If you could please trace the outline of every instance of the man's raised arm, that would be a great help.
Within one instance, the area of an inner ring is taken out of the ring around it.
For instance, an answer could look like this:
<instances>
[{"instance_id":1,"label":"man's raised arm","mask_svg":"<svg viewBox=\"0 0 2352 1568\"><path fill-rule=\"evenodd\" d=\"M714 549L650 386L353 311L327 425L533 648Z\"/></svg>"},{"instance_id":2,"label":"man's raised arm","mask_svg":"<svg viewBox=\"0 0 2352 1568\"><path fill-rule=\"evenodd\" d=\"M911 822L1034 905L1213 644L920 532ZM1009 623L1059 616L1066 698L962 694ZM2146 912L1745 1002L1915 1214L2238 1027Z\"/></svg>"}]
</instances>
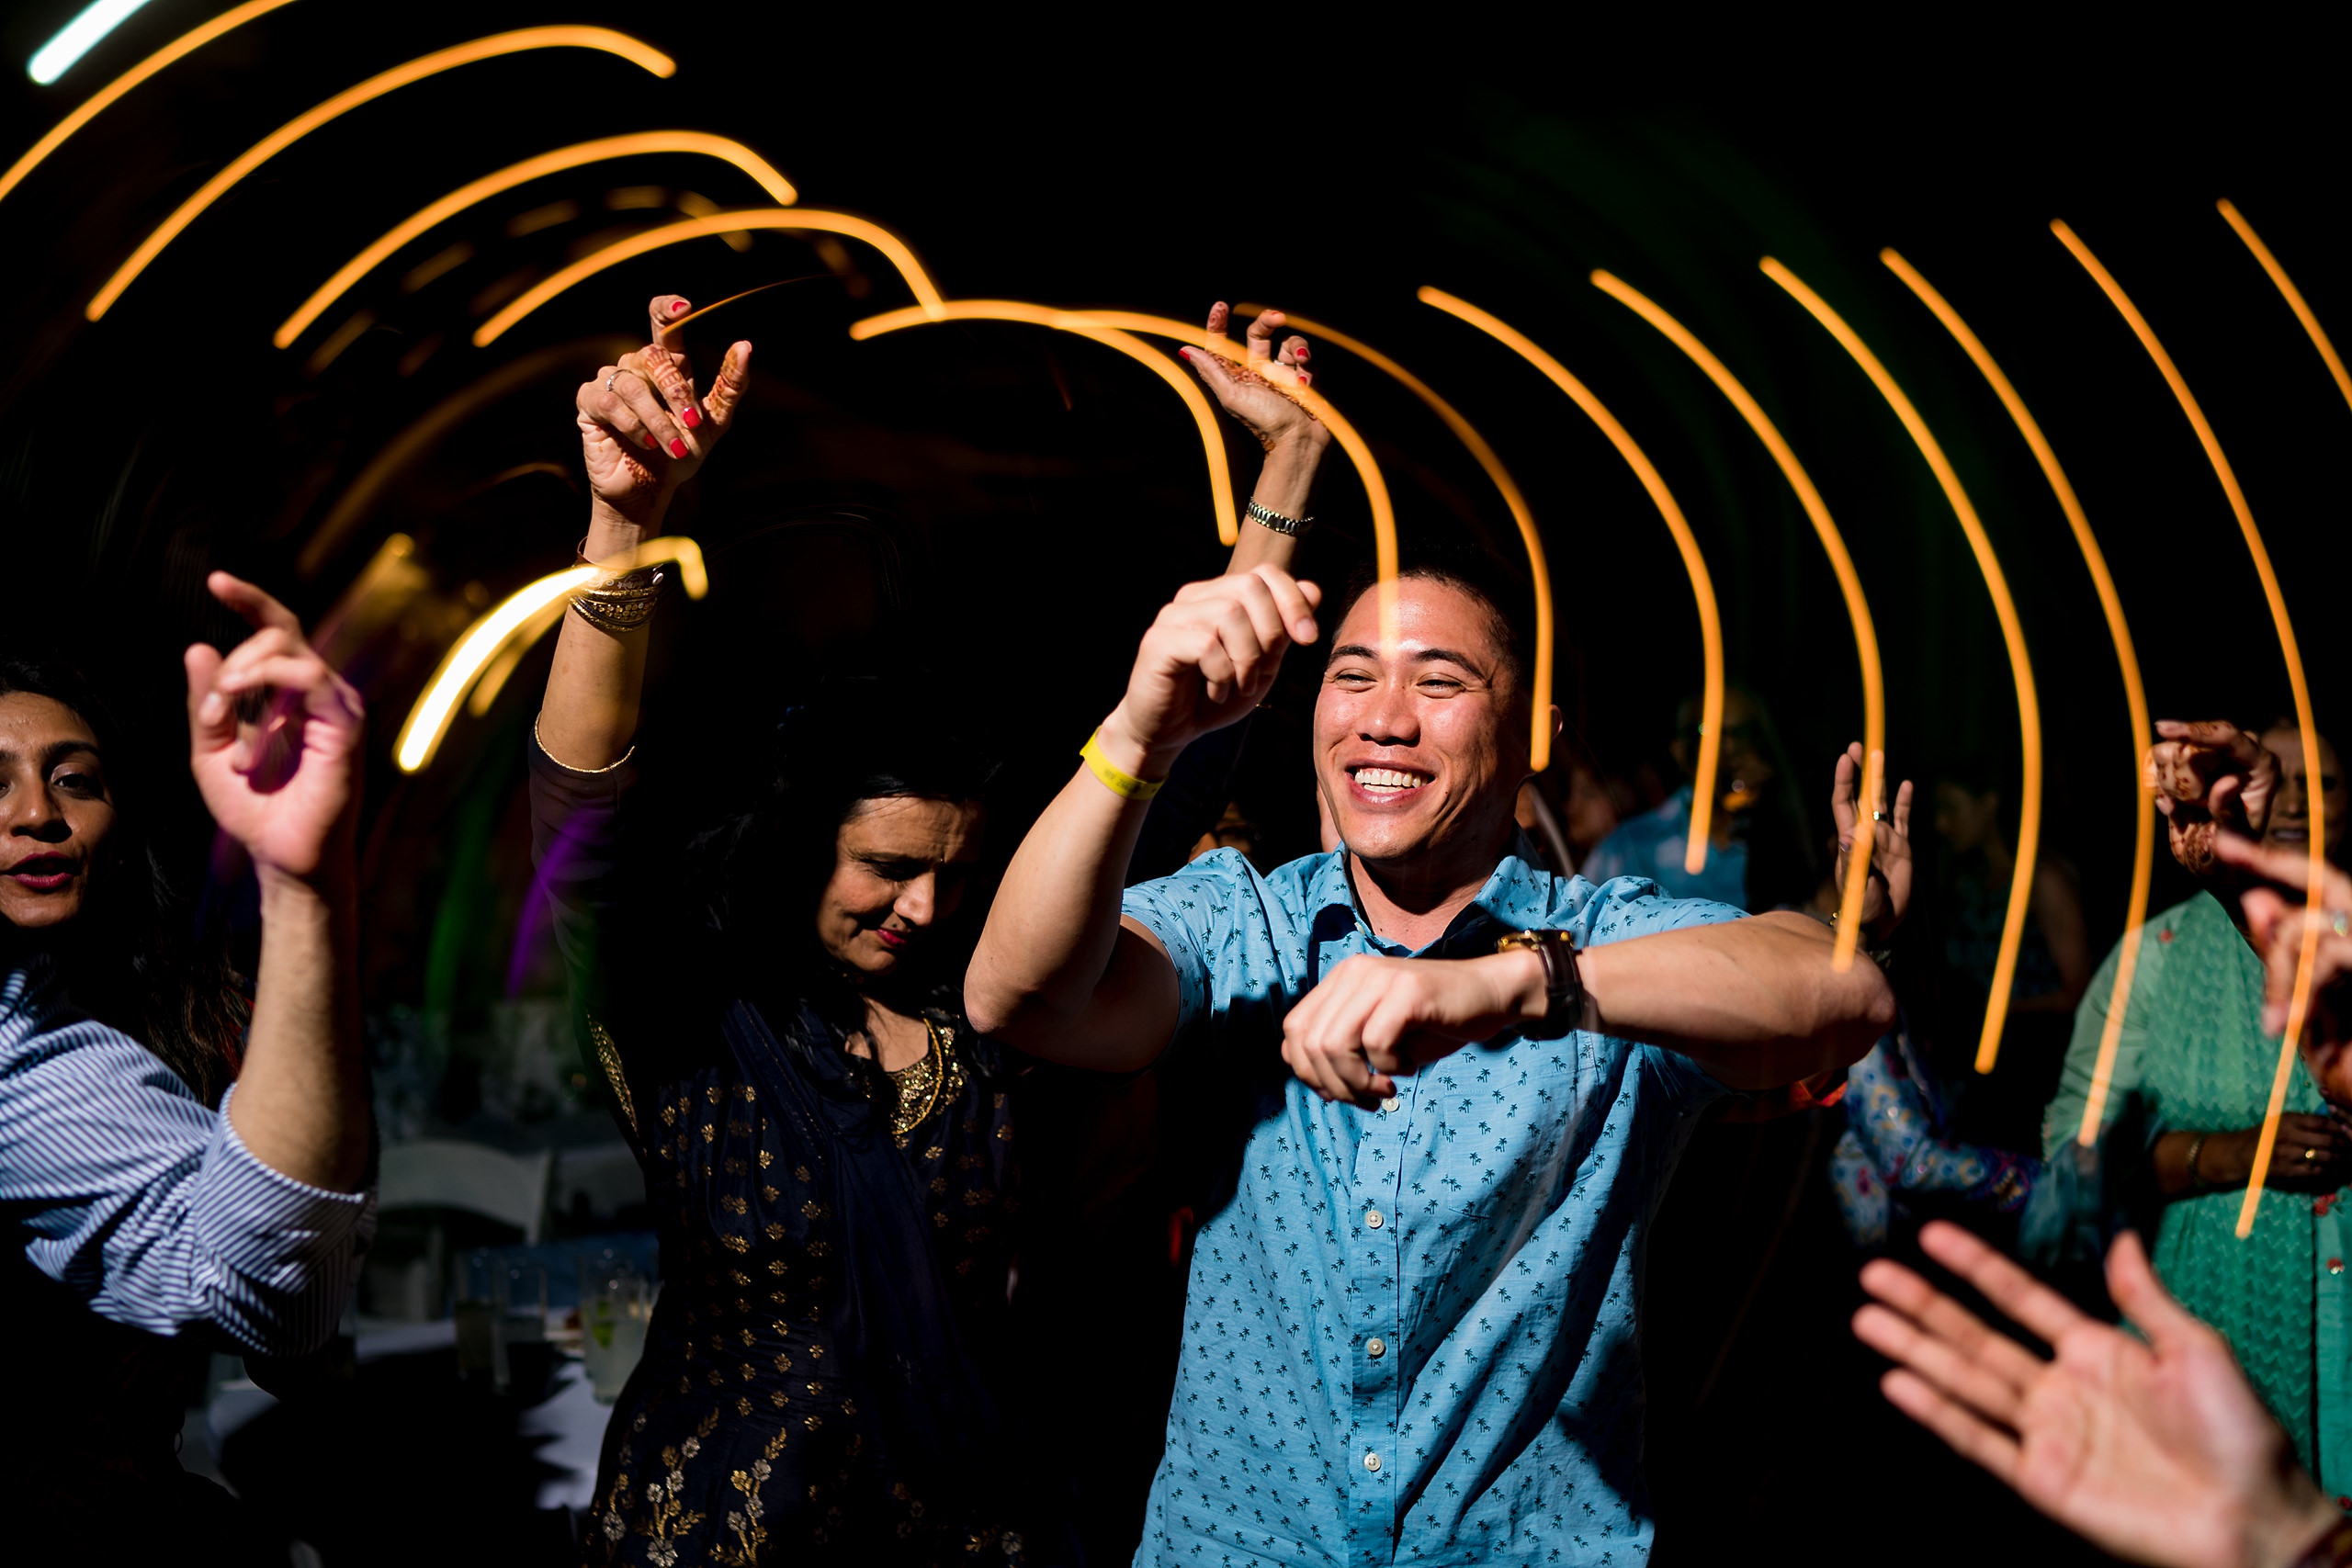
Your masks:
<instances>
[{"instance_id":1,"label":"man's raised arm","mask_svg":"<svg viewBox=\"0 0 2352 1568\"><path fill-rule=\"evenodd\" d=\"M1008 870L967 976L965 1002L971 1025L1027 1054L1071 1065L1121 1072L1148 1066L1167 1044L1178 1021L1178 980L1173 965L1155 938L1120 918L1121 881L1155 786L1190 740L1247 716L1272 686L1288 645L1314 641L1319 590L1263 564L1251 570L1183 587L1146 632L1122 702L1099 728L1083 763L1027 835Z\"/></svg>"}]
</instances>

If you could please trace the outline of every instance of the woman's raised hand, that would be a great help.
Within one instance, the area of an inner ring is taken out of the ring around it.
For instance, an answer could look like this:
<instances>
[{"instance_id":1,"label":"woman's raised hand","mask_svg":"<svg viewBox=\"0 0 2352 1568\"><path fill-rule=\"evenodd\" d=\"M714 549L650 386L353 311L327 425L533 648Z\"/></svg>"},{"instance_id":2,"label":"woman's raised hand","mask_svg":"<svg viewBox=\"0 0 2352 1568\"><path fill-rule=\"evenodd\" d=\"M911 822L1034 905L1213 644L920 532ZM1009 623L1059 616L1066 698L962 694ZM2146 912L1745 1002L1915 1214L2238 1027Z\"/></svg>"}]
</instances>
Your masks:
<instances>
[{"instance_id":1,"label":"woman's raised hand","mask_svg":"<svg viewBox=\"0 0 2352 1568\"><path fill-rule=\"evenodd\" d=\"M1906 915L1913 885L1913 857L1909 833L1913 792L1911 781L1903 781L1889 811L1883 753L1878 755L1869 828L1873 839L1860 920L1869 946L1883 947ZM1837 759L1830 806L1838 833L1837 882L1842 895L1851 847L1863 825L1857 797L1864 767L1862 746L1857 741Z\"/></svg>"},{"instance_id":2,"label":"woman's raised hand","mask_svg":"<svg viewBox=\"0 0 2352 1568\"><path fill-rule=\"evenodd\" d=\"M218 570L207 580L211 593L253 626L254 633L225 656L205 643L186 649L192 773L214 821L246 850L260 874L277 874L311 885L347 870L356 811L364 706L358 694L308 643L294 614L259 588Z\"/></svg>"},{"instance_id":3,"label":"woman's raised hand","mask_svg":"<svg viewBox=\"0 0 2352 1568\"><path fill-rule=\"evenodd\" d=\"M671 322L688 314L688 300L666 294L650 302L651 342L601 368L576 393L577 414L592 494L619 520L653 532L676 488L690 479L732 425L747 380L752 344L741 340L729 346L707 395L699 396L684 348L673 344Z\"/></svg>"},{"instance_id":4,"label":"woman's raised hand","mask_svg":"<svg viewBox=\"0 0 2352 1568\"><path fill-rule=\"evenodd\" d=\"M1300 400L1282 389L1283 386L1311 387L1314 374L1306 367L1312 353L1306 339L1294 334L1274 346L1286 321L1282 311L1270 310L1261 311L1245 331L1245 365L1239 366L1211 350L1186 348L1179 351L1227 412L1248 429L1267 453L1290 443L1304 443L1317 456L1329 444L1331 433ZM1230 321L1229 306L1219 300L1209 311L1205 331L1212 341L1225 339Z\"/></svg>"},{"instance_id":5,"label":"woman's raised hand","mask_svg":"<svg viewBox=\"0 0 2352 1568\"><path fill-rule=\"evenodd\" d=\"M2279 777L2279 762L2255 737L2225 721L2188 722L2165 720L2155 725L2160 740L2147 751L2143 763L2143 783L2166 819L2170 846L2177 860L2194 874L2210 875L2220 863L2214 847L2222 829L2251 839L2262 835Z\"/></svg>"}]
</instances>

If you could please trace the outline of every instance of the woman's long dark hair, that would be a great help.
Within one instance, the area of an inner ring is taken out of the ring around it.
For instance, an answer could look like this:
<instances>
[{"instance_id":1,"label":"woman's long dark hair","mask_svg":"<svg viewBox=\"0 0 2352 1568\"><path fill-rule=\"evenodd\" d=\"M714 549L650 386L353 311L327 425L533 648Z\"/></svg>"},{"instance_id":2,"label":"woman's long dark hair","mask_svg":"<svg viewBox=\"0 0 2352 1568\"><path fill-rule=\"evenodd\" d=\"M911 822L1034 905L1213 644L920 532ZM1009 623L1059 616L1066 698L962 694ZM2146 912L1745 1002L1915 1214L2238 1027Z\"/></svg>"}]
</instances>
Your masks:
<instances>
[{"instance_id":1,"label":"woman's long dark hair","mask_svg":"<svg viewBox=\"0 0 2352 1568\"><path fill-rule=\"evenodd\" d=\"M694 856L716 897L729 968L742 993L773 1002L801 1001L845 1033L865 1024L864 991L824 953L813 929L815 904L834 867L838 830L864 804L882 799L919 798L985 805L997 769L966 723L933 694L942 683L917 672L827 679L789 709L775 732L774 770L767 795L755 808L697 840ZM967 919L958 932L923 944L916 971L895 982L886 1000L904 1010L961 1017L964 968L976 922Z\"/></svg>"},{"instance_id":2,"label":"woman's long dark hair","mask_svg":"<svg viewBox=\"0 0 2352 1568\"><path fill-rule=\"evenodd\" d=\"M109 709L80 671L59 659L0 657L0 696L23 694L50 698L75 713L94 732L117 816L93 866L92 897L78 918L54 942L74 1005L144 1043L209 1105L216 1106L235 1076L250 1016L250 1000L219 942L197 940L187 902L179 897L147 838L136 762Z\"/></svg>"}]
</instances>

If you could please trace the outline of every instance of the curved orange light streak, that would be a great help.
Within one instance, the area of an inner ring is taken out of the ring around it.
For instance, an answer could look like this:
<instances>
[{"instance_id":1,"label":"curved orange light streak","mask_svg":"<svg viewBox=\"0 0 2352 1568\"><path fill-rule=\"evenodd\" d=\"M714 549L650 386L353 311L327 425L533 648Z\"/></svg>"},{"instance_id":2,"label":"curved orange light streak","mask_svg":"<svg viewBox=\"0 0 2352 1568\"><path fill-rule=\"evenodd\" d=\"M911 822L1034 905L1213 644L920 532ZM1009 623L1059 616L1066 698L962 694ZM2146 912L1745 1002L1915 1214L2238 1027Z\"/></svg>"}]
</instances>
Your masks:
<instances>
[{"instance_id":1,"label":"curved orange light streak","mask_svg":"<svg viewBox=\"0 0 2352 1568\"><path fill-rule=\"evenodd\" d=\"M1691 820L1684 863L1686 872L1695 874L1703 869L1715 800L1724 686L1724 653L1719 608L1710 575L1690 526L1657 468L1611 411L1575 376L1529 338L1488 312L1442 290L1423 286L1416 298L1472 325L1510 348L1569 397L1600 430L1638 479L1658 510L1678 547L1696 601L1702 636L1703 681L1700 750L1695 771ZM1547 594L1539 601L1539 630L1544 646L1550 646ZM1516 503L1532 551L1533 525Z\"/></svg>"},{"instance_id":2,"label":"curved orange light streak","mask_svg":"<svg viewBox=\"0 0 2352 1568\"><path fill-rule=\"evenodd\" d=\"M2130 773L2136 807L2135 844L2132 889L2109 1002L2077 1140L2085 1147L2094 1145L2111 1085L2113 1064L2136 969L2152 883L2154 809L2153 798L2140 784L2143 747L2154 730L2136 653L2112 576L2076 494L2049 443L2015 389L1979 338L1938 291L1899 254L1890 248L1882 251L1880 259L1918 296L1979 368L2030 448L2066 517L2098 595L2124 683L2131 725Z\"/></svg>"},{"instance_id":3,"label":"curved orange light streak","mask_svg":"<svg viewBox=\"0 0 2352 1568\"><path fill-rule=\"evenodd\" d=\"M4 199L41 163L93 118L134 88L188 54L248 22L293 2L289 0L251 0L182 35L119 76L61 120L0 176L0 199Z\"/></svg>"},{"instance_id":4,"label":"curved orange light streak","mask_svg":"<svg viewBox=\"0 0 2352 1568\"><path fill-rule=\"evenodd\" d=\"M476 620L450 649L409 714L395 742L394 760L401 772L415 773L430 763L454 718L458 704L488 667L518 642L526 646L560 619L572 592L594 578L664 560L674 561L688 598L700 599L707 592L708 581L702 553L695 541L683 536L664 536L644 542L623 559L571 568L534 581ZM500 668L499 681L513 668L511 660Z\"/></svg>"},{"instance_id":5,"label":"curved orange light streak","mask_svg":"<svg viewBox=\"0 0 2352 1568\"><path fill-rule=\"evenodd\" d=\"M1397 638L1397 582L1400 559L1392 502L1385 479L1369 447L1356 429L1323 396L1308 386L1288 381L1283 389L1304 404L1322 421L1349 458L1365 491L1374 531L1381 637L1385 645L1394 646ZM1246 364L1244 355L1234 351L1228 337L1206 335L1204 329L1165 317L1128 311L1079 312L1084 319L1117 330L1179 339L1200 344L1232 363Z\"/></svg>"},{"instance_id":6,"label":"curved orange light streak","mask_svg":"<svg viewBox=\"0 0 2352 1568\"><path fill-rule=\"evenodd\" d=\"M2122 315L2168 385L2198 438L2234 514L2260 581L2287 669L2306 757L2318 757L2317 735L2304 665L2278 578L2245 494L2211 426L2177 368L2147 321L2113 276L2066 224L2053 219L2051 229ZM2235 1233L2241 1240L2250 1235L2272 1152L2309 1001L2319 926L2311 922L2301 949L2278 1063ZM2319 903L2325 865L2324 823L2316 792L2307 792L2311 812L2307 900Z\"/></svg>"},{"instance_id":7,"label":"curved orange light streak","mask_svg":"<svg viewBox=\"0 0 2352 1568\"><path fill-rule=\"evenodd\" d=\"M2029 907L2039 849L2042 790L2042 737L2038 695L2023 630L2007 580L1980 517L1942 448L1907 395L1856 332L1826 300L1777 259L1768 256L1759 263L1762 271L1800 303L1845 349L1885 400L1926 460L1962 527L1983 576L2001 629L2017 697L2023 761L2018 843L2010 893L1975 1061L1979 1074L1990 1073L1996 1065Z\"/></svg>"},{"instance_id":8,"label":"curved orange light streak","mask_svg":"<svg viewBox=\"0 0 2352 1568\"><path fill-rule=\"evenodd\" d=\"M2352 377L2324 330L2281 265L2233 203L2224 198L2217 202L2217 209L2249 249L2273 282L2305 331L2330 372L2348 406L2352 406Z\"/></svg>"},{"instance_id":9,"label":"curved orange light streak","mask_svg":"<svg viewBox=\"0 0 2352 1568\"><path fill-rule=\"evenodd\" d=\"M917 298L924 320L940 320L944 301L910 247L894 233L871 220L841 213L796 208L724 211L662 225L619 241L576 261L538 283L487 320L473 334L474 346L487 346L528 315L583 280L627 261L693 239L741 231L800 231L834 233L861 241L884 254Z\"/></svg>"},{"instance_id":10,"label":"curved orange light streak","mask_svg":"<svg viewBox=\"0 0 2352 1568\"><path fill-rule=\"evenodd\" d=\"M1783 436L1742 383L1681 323L1636 289L1602 269L1590 275L1595 286L1634 311L1691 359L1747 423L1780 468L1819 537L1843 595L1856 643L1864 698L1865 762L1857 803L1875 799L1884 745L1884 699L1883 670L1874 627L1857 570L1823 498ZM1874 834L1856 832L1838 914L1834 964L1841 971L1852 964Z\"/></svg>"},{"instance_id":11,"label":"curved orange light streak","mask_svg":"<svg viewBox=\"0 0 2352 1568\"><path fill-rule=\"evenodd\" d=\"M686 153L712 157L730 164L754 180L779 207L790 207L797 199L797 191L780 173L751 149L724 137L693 131L650 131L605 138L560 149L515 163L449 193L399 223L349 260L298 308L273 333L273 345L285 349L353 286L406 244L463 210L494 196L544 175L602 162L650 153Z\"/></svg>"},{"instance_id":12,"label":"curved orange light streak","mask_svg":"<svg viewBox=\"0 0 2352 1568\"><path fill-rule=\"evenodd\" d=\"M1548 768L1551 760L1555 615L1548 567L1537 526L1521 491L1489 444L1452 404L1391 357L1329 324L1292 312L1284 312L1290 326L1317 336L1368 362L1408 389L1447 425L1485 471L1513 516L1527 555L1533 585L1535 621L1531 722L1531 766L1539 773ZM1265 308L1243 303L1238 309L1242 315L1254 316Z\"/></svg>"},{"instance_id":13,"label":"curved orange light streak","mask_svg":"<svg viewBox=\"0 0 2352 1568\"><path fill-rule=\"evenodd\" d=\"M1229 547L1238 537L1238 517L1226 453L1211 403L1195 378L1129 333L1103 327L1081 315L1014 301L990 300L943 301L933 312L918 305L856 321L850 329L853 341L864 341L890 332L944 320L989 320L1036 325L1078 335L1114 350L1149 368L1179 394L1193 418L1207 460L1220 541Z\"/></svg>"},{"instance_id":14,"label":"curved orange light streak","mask_svg":"<svg viewBox=\"0 0 2352 1568\"><path fill-rule=\"evenodd\" d=\"M662 78L675 73L672 58L625 34L594 27L555 26L523 29L483 38L436 51L386 71L316 106L263 139L218 173L157 227L90 301L85 314L93 322L101 318L136 277L194 220L239 181L285 148L346 112L406 85L460 66L507 54L548 48L582 48L616 55Z\"/></svg>"}]
</instances>

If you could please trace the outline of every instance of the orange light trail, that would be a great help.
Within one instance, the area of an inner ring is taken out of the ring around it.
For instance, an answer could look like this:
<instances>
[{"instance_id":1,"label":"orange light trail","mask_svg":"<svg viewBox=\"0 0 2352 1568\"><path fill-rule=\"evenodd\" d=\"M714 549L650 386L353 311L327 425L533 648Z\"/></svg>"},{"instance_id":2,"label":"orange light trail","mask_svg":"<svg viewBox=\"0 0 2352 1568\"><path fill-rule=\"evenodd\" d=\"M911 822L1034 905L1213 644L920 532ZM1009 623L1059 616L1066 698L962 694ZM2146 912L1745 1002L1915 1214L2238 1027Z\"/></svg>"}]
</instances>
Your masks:
<instances>
[{"instance_id":1,"label":"orange light trail","mask_svg":"<svg viewBox=\"0 0 2352 1568\"><path fill-rule=\"evenodd\" d=\"M1013 300L948 301L940 308L946 315L929 318L911 309L882 314L853 324L852 337L860 340L934 319L967 314L973 318L1024 321L1088 335L1102 332L1170 337L1202 345L1234 364L1247 364L1227 338L1210 338L1202 328L1164 317L1132 311L1062 311ZM1396 639L1396 586L1399 559L1393 508L1385 483L1370 449L1355 428L1309 386L1287 383L1283 389L1310 409L1326 425L1349 457L1365 491L1374 525L1382 636L1389 643ZM1151 355L1162 376L1183 387L1210 452L1221 541L1230 546L1238 536L1238 524L1226 521L1234 515L1232 488L1212 409L1194 380L1157 354Z\"/></svg>"},{"instance_id":2,"label":"orange light trail","mask_svg":"<svg viewBox=\"0 0 2352 1568\"><path fill-rule=\"evenodd\" d=\"M1696 602L1702 645L1703 686L1700 749L1695 771L1691 822L1683 865L1692 875L1703 869L1715 800L1724 689L1724 650L1719 608L1710 575L1693 533L1658 469L1611 412L1555 357L1498 317L1449 293L1425 285L1416 298L1477 328L1514 352L1566 394L1598 426L1635 475L1659 512L1677 546ZM1539 598L1539 628L1544 648L1549 649L1549 598ZM1533 547L1533 525L1516 502L1514 506Z\"/></svg>"},{"instance_id":3,"label":"orange light trail","mask_svg":"<svg viewBox=\"0 0 2352 1568\"><path fill-rule=\"evenodd\" d=\"M1766 256L1760 269L1801 304L1845 349L1885 400L1928 465L1962 527L1983 576L2001 629L2017 697L2023 761L2016 864L1975 1062L1979 1074L1989 1074L1996 1065L2029 907L2039 848L2042 792L2042 737L2038 694L2023 631L2005 574L1978 514L1943 449L1910 399L1867 344L1826 300L1775 258Z\"/></svg>"},{"instance_id":4,"label":"orange light trail","mask_svg":"<svg viewBox=\"0 0 2352 1568\"><path fill-rule=\"evenodd\" d=\"M878 251L894 266L915 297L923 320L943 320L944 300L910 247L894 233L873 221L843 213L796 209L729 210L670 223L628 237L580 259L537 284L483 322L471 339L476 347L487 346L526 317L585 279L628 260L693 239L741 231L823 231L858 240Z\"/></svg>"},{"instance_id":5,"label":"orange light trail","mask_svg":"<svg viewBox=\"0 0 2352 1568\"><path fill-rule=\"evenodd\" d=\"M1881 260L1912 289L1969 355L2002 403L2032 452L2066 517L2098 595L2124 683L2131 727L2130 769L2136 812L2133 874L2125 931L2078 1138L2081 1146L2093 1146L2109 1093L2121 1028L2135 974L2152 883L2154 810L2153 797L2140 784L2143 747L2154 731L2140 668L2117 588L2085 512L2052 448L2017 390L1978 337L1938 291L1898 253L1891 248L1882 250Z\"/></svg>"},{"instance_id":6,"label":"orange light trail","mask_svg":"<svg viewBox=\"0 0 2352 1568\"><path fill-rule=\"evenodd\" d=\"M2245 494L2211 426L2177 368L2147 321L2113 276L2065 223L2052 220L2052 231L2089 275L2131 327L2165 380L2194 431L2231 506L2262 585L2289 676L2305 756L2318 757L2317 734L2305 670L2279 583ZM2242 1239L2251 1235L2308 1008L2319 926L2307 921L2272 1089L2234 1234ZM2311 813L2307 901L2319 904L2325 865L2322 813L2316 791L2307 791Z\"/></svg>"},{"instance_id":7,"label":"orange light trail","mask_svg":"<svg viewBox=\"0 0 2352 1568\"><path fill-rule=\"evenodd\" d=\"M1778 465L1816 532L1841 590L1856 643L1863 690L1865 764L1857 796L1858 817L1875 798L1884 744L1884 699L1883 670L1874 627L1858 573L1844 541L1820 493L1780 431L1740 381L1681 323L1642 293L1603 269L1590 275L1594 285L1634 311L1693 361L1746 421ZM1860 831L1859 821L1838 912L1834 964L1840 972L1851 965L1858 942L1860 919L1875 834Z\"/></svg>"},{"instance_id":8,"label":"orange light trail","mask_svg":"<svg viewBox=\"0 0 2352 1568\"><path fill-rule=\"evenodd\" d=\"M449 727L458 701L511 643L526 645L560 619L571 593L593 579L663 560L675 561L688 598L700 599L707 592L708 581L702 554L695 541L682 536L664 536L645 542L624 558L594 565L575 567L533 581L474 622L447 654L409 714L394 744L395 762L402 773L415 773L430 763ZM511 671L515 655L497 667L500 682Z\"/></svg>"},{"instance_id":9,"label":"orange light trail","mask_svg":"<svg viewBox=\"0 0 2352 1568\"><path fill-rule=\"evenodd\" d=\"M2352 377L2324 328L2281 265L2233 204L2224 198L2216 203L2218 210L2256 257L2299 321L2330 372L2348 406L2352 406Z\"/></svg>"},{"instance_id":10,"label":"orange light trail","mask_svg":"<svg viewBox=\"0 0 2352 1568\"><path fill-rule=\"evenodd\" d=\"M198 217L243 178L285 148L347 112L409 85L464 65L508 54L548 48L582 48L616 55L661 78L674 73L673 59L626 34L594 27L551 26L493 35L445 49L383 72L311 108L254 145L212 177L149 235L85 308L88 321L99 320L137 276Z\"/></svg>"},{"instance_id":11,"label":"orange light trail","mask_svg":"<svg viewBox=\"0 0 2352 1568\"><path fill-rule=\"evenodd\" d=\"M5 199L36 167L97 115L136 87L187 55L250 21L293 2L289 0L251 0L184 34L115 79L69 114L0 175L0 199Z\"/></svg>"},{"instance_id":12,"label":"orange light trail","mask_svg":"<svg viewBox=\"0 0 2352 1568\"><path fill-rule=\"evenodd\" d=\"M1516 482L1486 439L1450 402L1392 358L1366 344L1323 322L1284 311L1289 326L1319 337L1371 364L1415 394L1459 439L1494 484L1515 520L1529 562L1534 592L1535 629L1531 721L1531 766L1539 773L1548 768L1551 761L1555 615L1548 566L1535 521ZM1245 317L1260 314L1265 308L1245 303L1237 309Z\"/></svg>"},{"instance_id":13,"label":"orange light trail","mask_svg":"<svg viewBox=\"0 0 2352 1568\"><path fill-rule=\"evenodd\" d=\"M651 131L605 138L559 149L516 163L450 192L396 225L349 260L298 308L273 333L273 345L285 349L353 286L406 244L455 215L494 196L544 175L602 162L652 153L686 153L710 157L729 163L751 177L780 207L790 207L797 199L797 191L780 173L750 148L726 138L693 131Z\"/></svg>"},{"instance_id":14,"label":"orange light trail","mask_svg":"<svg viewBox=\"0 0 2352 1568\"><path fill-rule=\"evenodd\" d=\"M1293 381L1283 385L1285 392L1304 404L1323 422L1348 457L1366 493L1374 533L1381 637L1385 647L1397 641L1397 585L1400 558L1390 494L1370 447L1352 425L1314 388ZM1233 349L1229 337L1206 335L1204 329L1168 318L1126 310L1082 312L1085 318L1114 329L1177 339L1199 344L1232 363L1246 366L1246 357Z\"/></svg>"},{"instance_id":15,"label":"orange light trail","mask_svg":"<svg viewBox=\"0 0 2352 1568\"><path fill-rule=\"evenodd\" d=\"M1214 408L1194 377L1129 333L1102 326L1091 317L1022 302L999 300L959 300L941 303L934 311L913 306L859 321L849 329L854 341L861 342L895 331L944 320L989 320L1041 326L1086 338L1144 365L1179 394L1193 417L1206 457L1220 541L1230 547L1238 538L1238 521L1230 473Z\"/></svg>"}]
</instances>

